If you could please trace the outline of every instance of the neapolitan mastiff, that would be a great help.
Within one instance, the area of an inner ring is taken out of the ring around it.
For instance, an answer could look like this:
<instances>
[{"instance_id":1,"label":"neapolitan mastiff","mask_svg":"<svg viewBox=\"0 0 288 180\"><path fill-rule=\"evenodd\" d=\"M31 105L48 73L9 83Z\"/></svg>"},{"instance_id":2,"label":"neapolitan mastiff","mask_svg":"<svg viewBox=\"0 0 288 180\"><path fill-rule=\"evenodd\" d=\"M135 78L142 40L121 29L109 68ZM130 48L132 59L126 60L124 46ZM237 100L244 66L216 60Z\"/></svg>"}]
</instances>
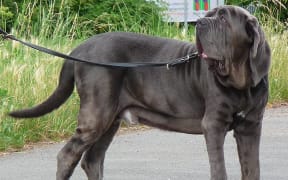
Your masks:
<instances>
[{"instance_id":1,"label":"neapolitan mastiff","mask_svg":"<svg viewBox=\"0 0 288 180\"><path fill-rule=\"evenodd\" d=\"M113 69L93 66L88 64L65 61L60 76L59 85L52 95L41 104L30 109L12 112L10 116L27 118L41 116L52 111L60 106L71 95L75 82L80 98L80 110L78 118L78 126L75 133L58 154L58 161L57 180L69 179L75 167L83 154L82 165L89 179L103 179L103 165L105 153L117 130L122 119L157 127L161 129L193 134L204 134L206 141L210 165L211 180L223 180L227 179L224 161L223 147L225 135L229 130L233 130L236 138L242 174L242 180L256 180L260 179L259 158L259 145L262 121L264 110L268 97L268 72L270 61L270 50L257 20L244 9L232 6L222 6L209 11L205 17L198 20L196 30L196 45L180 41L131 33L117 32L96 35L77 47L70 55L95 62L117 62L121 61L132 62L141 60L158 62L160 60L168 60L181 57L198 50L199 58L188 63L178 65L169 70L165 68Z\"/></svg>"}]
</instances>

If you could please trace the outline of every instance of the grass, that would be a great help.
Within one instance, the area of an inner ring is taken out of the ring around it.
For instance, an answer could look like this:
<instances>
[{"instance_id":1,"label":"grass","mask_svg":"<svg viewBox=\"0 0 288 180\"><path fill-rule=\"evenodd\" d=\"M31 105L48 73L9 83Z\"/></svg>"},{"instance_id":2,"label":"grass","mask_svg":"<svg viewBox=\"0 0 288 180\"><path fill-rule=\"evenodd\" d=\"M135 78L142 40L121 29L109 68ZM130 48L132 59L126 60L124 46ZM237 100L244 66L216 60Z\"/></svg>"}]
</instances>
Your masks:
<instances>
[{"instance_id":1,"label":"grass","mask_svg":"<svg viewBox=\"0 0 288 180\"><path fill-rule=\"evenodd\" d=\"M69 136L73 133L77 122L77 113L79 106L79 98L75 92L69 99L60 109L40 118L31 120L17 120L10 118L5 114L9 111L26 107L30 107L46 99L57 86L59 72L63 61L60 59L44 54L23 46L15 42L8 41L0 42L0 126L0 151L5 151L13 149L20 149L27 143L43 141L57 141ZM37 24L37 28L28 24L19 16L19 22L12 33L18 37L29 37L28 41L48 47L57 50L61 52L68 53L82 41L86 38L74 39L76 35L79 24L76 16L66 18L64 15L58 15L59 19L55 18L52 11L48 11L39 13L41 23ZM280 34L273 30L273 23L263 25L272 51L272 61L270 75L270 103L280 102L288 100L288 73L285 68L288 67L288 32L283 30ZM129 31L131 31L172 38L186 40L194 42L194 26L190 27L188 35L184 35L182 29L179 24L171 24L163 23L156 25L152 28L139 25L135 21L135 26L125 28ZM49 38L49 24L52 18L55 22L51 24L58 24L57 28L53 28L53 36ZM36 34L34 29L40 29L39 36L35 37L29 35ZM22 14L27 14L26 19L32 16L28 10ZM65 30L72 21L73 25L69 31ZM33 3L32 3L28 9L33 8Z\"/></svg>"},{"instance_id":2,"label":"grass","mask_svg":"<svg viewBox=\"0 0 288 180\"><path fill-rule=\"evenodd\" d=\"M271 48L272 58L271 66L270 71L269 77L270 83L270 103L280 103L288 100L288 70L287 72L288 62L287 58L288 56L288 31L285 31L281 33L276 33L272 31L271 32L271 27L265 27L266 33L266 38L267 38Z\"/></svg>"},{"instance_id":3,"label":"grass","mask_svg":"<svg viewBox=\"0 0 288 180\"><path fill-rule=\"evenodd\" d=\"M14 109L29 107L47 98L57 85L58 76L62 62L59 58L55 58L51 56L30 49L13 42L7 42L1 47L0 78L0 150L6 150L10 148L20 148L27 142L33 142L50 139L55 140L59 139L71 134L76 124L75 118L77 117L78 99L76 94L74 93L72 98L58 111L52 113L42 118L33 120L26 120L16 121L7 116L5 113ZM55 42L51 41L48 46L46 43L40 43L58 50L61 46L61 51L68 53L75 42L70 44L64 41Z\"/></svg>"}]
</instances>

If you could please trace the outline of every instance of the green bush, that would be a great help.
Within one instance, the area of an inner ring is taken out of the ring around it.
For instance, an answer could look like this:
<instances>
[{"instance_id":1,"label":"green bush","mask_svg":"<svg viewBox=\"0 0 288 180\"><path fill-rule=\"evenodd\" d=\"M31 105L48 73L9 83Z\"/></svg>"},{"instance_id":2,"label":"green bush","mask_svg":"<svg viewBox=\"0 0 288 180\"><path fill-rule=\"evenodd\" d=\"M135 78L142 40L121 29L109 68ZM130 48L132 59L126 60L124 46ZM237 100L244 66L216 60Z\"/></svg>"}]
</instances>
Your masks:
<instances>
[{"instance_id":1,"label":"green bush","mask_svg":"<svg viewBox=\"0 0 288 180\"><path fill-rule=\"evenodd\" d=\"M67 3L73 13L78 13L79 17L79 21L82 22L81 31L94 34L99 33L110 31L132 31L140 27L153 27L158 24L162 21L162 17L161 13L163 9L157 5L154 1L138 0L80 0L74 0L67 2Z\"/></svg>"},{"instance_id":2,"label":"green bush","mask_svg":"<svg viewBox=\"0 0 288 180\"><path fill-rule=\"evenodd\" d=\"M7 26L10 27L12 26L13 13L9 10L9 7L1 6L0 7L0 27L6 29L7 29Z\"/></svg>"},{"instance_id":3,"label":"green bush","mask_svg":"<svg viewBox=\"0 0 288 180\"><path fill-rule=\"evenodd\" d=\"M85 37L108 31L134 31L146 33L147 29L158 27L163 23L162 18L162 13L165 8L160 0L74 0L24 0L0 0L0 27L10 31L13 27L21 35L26 37L31 35L38 36L40 35L45 37L58 36L64 37L68 36L73 37ZM287 8L288 4L288 0L260 0L256 1L246 0L226 0L225 4L231 4L246 7L251 4L257 7L256 14L259 18L264 18L263 21L269 21L273 19L278 22L287 26L288 12Z\"/></svg>"},{"instance_id":4,"label":"green bush","mask_svg":"<svg viewBox=\"0 0 288 180\"><path fill-rule=\"evenodd\" d=\"M256 7L256 12L254 13L258 16L262 17L271 18L287 25L288 21L288 0L260 0L256 1L246 0L226 0L225 3L227 4L236 5L244 7L249 7L247 6L252 5Z\"/></svg>"},{"instance_id":5,"label":"green bush","mask_svg":"<svg viewBox=\"0 0 288 180\"><path fill-rule=\"evenodd\" d=\"M157 26L162 22L162 11L165 9L158 5L161 1L131 0L51 0L39 0L33 1L31 0L25 1L3 0L0 8L1 26L9 30L13 27L19 32L20 30L20 35L26 36L31 34L36 35L48 36L49 37L56 34L63 36L69 35L70 36L86 37L98 33L109 31L145 31L145 29ZM60 30L55 28L59 26L63 28ZM43 23L48 24L43 29ZM41 33L45 30L45 34Z\"/></svg>"}]
</instances>

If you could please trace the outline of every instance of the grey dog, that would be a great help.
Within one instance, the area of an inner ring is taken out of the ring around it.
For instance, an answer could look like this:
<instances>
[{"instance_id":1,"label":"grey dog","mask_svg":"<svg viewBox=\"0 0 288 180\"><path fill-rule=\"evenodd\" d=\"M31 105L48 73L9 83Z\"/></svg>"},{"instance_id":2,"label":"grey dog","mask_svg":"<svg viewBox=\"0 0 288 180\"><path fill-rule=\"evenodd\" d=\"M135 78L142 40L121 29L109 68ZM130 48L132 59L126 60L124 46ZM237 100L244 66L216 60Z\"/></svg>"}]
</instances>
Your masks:
<instances>
[{"instance_id":1,"label":"grey dog","mask_svg":"<svg viewBox=\"0 0 288 180\"><path fill-rule=\"evenodd\" d=\"M260 180L259 155L259 147L263 115L268 97L268 73L270 62L270 50L257 19L242 8L231 6L222 6L209 11L205 17L198 20L196 28L196 45L186 42L131 33L115 32L96 35L74 49L71 56L80 58L95 62L128 62L132 63L139 60L156 62L178 58L198 51L199 58L184 64L178 65L168 70L164 68L140 68L136 69L122 68L108 68L93 66L86 63L73 62L66 60L62 68L58 86L51 96L44 102L32 108L12 112L10 115L14 117L28 118L41 116L54 110L64 103L71 94L75 83L80 97L80 110L78 118L78 125L75 133L59 153L58 158L57 180L69 179L75 167L83 155L81 164L89 179L99 180L103 179L103 165L105 153L117 130L122 119L140 123L166 130L194 134L204 134L208 151L210 167L210 175L212 180L226 180L227 176L224 161L223 145L226 133L230 130L234 131L241 166L242 180Z\"/></svg>"}]
</instances>

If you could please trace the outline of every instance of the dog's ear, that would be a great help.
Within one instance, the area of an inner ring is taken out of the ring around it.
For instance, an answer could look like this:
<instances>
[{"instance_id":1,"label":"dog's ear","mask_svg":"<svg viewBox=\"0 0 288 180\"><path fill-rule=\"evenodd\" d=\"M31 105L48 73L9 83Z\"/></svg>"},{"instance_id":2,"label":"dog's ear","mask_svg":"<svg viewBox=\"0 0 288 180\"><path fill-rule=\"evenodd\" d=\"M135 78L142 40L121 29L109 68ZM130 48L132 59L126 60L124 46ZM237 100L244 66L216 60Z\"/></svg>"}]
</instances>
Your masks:
<instances>
[{"instance_id":1,"label":"dog's ear","mask_svg":"<svg viewBox=\"0 0 288 180\"><path fill-rule=\"evenodd\" d=\"M217 6L216 8L209 10L205 15L205 17L211 17L215 15L218 9Z\"/></svg>"},{"instance_id":2,"label":"dog's ear","mask_svg":"<svg viewBox=\"0 0 288 180\"><path fill-rule=\"evenodd\" d=\"M260 38L259 25L258 20L257 22L256 18L252 17L247 20L246 29L247 32L249 37L250 37L252 42L252 46L250 50L250 56L253 58L255 58L257 54L258 47L260 42Z\"/></svg>"},{"instance_id":3,"label":"dog's ear","mask_svg":"<svg viewBox=\"0 0 288 180\"><path fill-rule=\"evenodd\" d=\"M249 58L250 64L251 76L252 86L256 86L261 80L264 76L268 74L270 63L270 57L271 55L269 46L265 39L264 34L257 20L254 16L252 16L248 18L246 26L246 30L251 40L251 44Z\"/></svg>"}]
</instances>

